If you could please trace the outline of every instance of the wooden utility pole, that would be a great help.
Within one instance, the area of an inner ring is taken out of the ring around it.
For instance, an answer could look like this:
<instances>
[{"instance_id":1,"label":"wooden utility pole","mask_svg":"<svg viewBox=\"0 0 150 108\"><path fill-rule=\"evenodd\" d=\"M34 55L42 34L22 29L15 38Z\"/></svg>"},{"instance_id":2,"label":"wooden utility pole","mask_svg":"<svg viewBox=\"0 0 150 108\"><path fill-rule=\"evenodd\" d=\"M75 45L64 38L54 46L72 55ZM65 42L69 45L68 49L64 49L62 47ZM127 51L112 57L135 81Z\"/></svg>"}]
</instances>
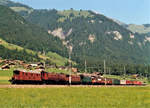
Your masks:
<instances>
[{"instance_id":1,"label":"wooden utility pole","mask_svg":"<svg viewBox=\"0 0 150 108\"><path fill-rule=\"evenodd\" d=\"M106 73L106 64L104 59L104 76Z\"/></svg>"},{"instance_id":2,"label":"wooden utility pole","mask_svg":"<svg viewBox=\"0 0 150 108\"><path fill-rule=\"evenodd\" d=\"M106 63L104 59L104 75L106 75ZM105 78L105 86L106 84L106 76Z\"/></svg>"},{"instance_id":3,"label":"wooden utility pole","mask_svg":"<svg viewBox=\"0 0 150 108\"><path fill-rule=\"evenodd\" d=\"M70 70L69 68L70 72L69 79L69 83L71 86L71 82L72 78L71 79L72 72L71 59L71 55L73 46L72 48L71 44L68 48L69 56L69 66Z\"/></svg>"},{"instance_id":4,"label":"wooden utility pole","mask_svg":"<svg viewBox=\"0 0 150 108\"><path fill-rule=\"evenodd\" d=\"M46 66L45 65L45 61L44 59L43 66L44 64L44 70ZM43 52L44 57L46 55L44 49Z\"/></svg>"},{"instance_id":5,"label":"wooden utility pole","mask_svg":"<svg viewBox=\"0 0 150 108\"><path fill-rule=\"evenodd\" d=\"M111 68L109 66L109 75L111 75Z\"/></svg>"},{"instance_id":6,"label":"wooden utility pole","mask_svg":"<svg viewBox=\"0 0 150 108\"><path fill-rule=\"evenodd\" d=\"M124 76L126 76L126 67L124 65Z\"/></svg>"},{"instance_id":7,"label":"wooden utility pole","mask_svg":"<svg viewBox=\"0 0 150 108\"><path fill-rule=\"evenodd\" d=\"M69 68L70 72L69 79L69 83L71 86L71 76L72 72L71 67L71 53L69 51Z\"/></svg>"},{"instance_id":8,"label":"wooden utility pole","mask_svg":"<svg viewBox=\"0 0 150 108\"><path fill-rule=\"evenodd\" d=\"M85 73L87 73L87 63L85 59Z\"/></svg>"}]
</instances>

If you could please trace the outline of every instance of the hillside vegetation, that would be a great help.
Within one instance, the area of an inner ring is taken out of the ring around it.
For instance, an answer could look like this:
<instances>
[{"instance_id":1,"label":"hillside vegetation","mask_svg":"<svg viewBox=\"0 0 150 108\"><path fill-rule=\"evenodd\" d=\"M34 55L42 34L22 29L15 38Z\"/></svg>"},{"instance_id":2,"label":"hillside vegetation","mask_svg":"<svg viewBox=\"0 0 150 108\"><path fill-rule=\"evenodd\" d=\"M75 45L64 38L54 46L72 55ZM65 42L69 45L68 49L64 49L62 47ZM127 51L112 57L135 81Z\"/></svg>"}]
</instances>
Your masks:
<instances>
[{"instance_id":1,"label":"hillside vegetation","mask_svg":"<svg viewBox=\"0 0 150 108\"><path fill-rule=\"evenodd\" d=\"M41 52L45 51L46 52L50 51L58 53L62 55L65 53L66 49L63 45L60 39L56 37L51 36L53 35L48 35L48 33L46 31L39 27L35 25L31 24L26 21L20 16L16 13L11 10L10 9L3 6L0 6L0 29L0 37L4 40L10 43L18 45L22 47L36 51Z\"/></svg>"},{"instance_id":2,"label":"hillside vegetation","mask_svg":"<svg viewBox=\"0 0 150 108\"><path fill-rule=\"evenodd\" d=\"M56 13L60 15L64 17L60 17L57 21L59 22L63 22L69 18L71 20L75 19L73 18L81 17L81 16L85 18L90 17L94 17L87 11L75 11L72 9L70 10L59 11Z\"/></svg>"},{"instance_id":3,"label":"hillside vegetation","mask_svg":"<svg viewBox=\"0 0 150 108\"><path fill-rule=\"evenodd\" d=\"M38 61L41 59L47 59L52 63L50 64L65 65L67 60L65 58L55 53L58 53L62 55L65 55L66 51L67 51L65 47L62 43L60 39L51 35L49 35L46 31L39 27L35 25L31 24L24 20L24 18L23 18L16 13L14 12L10 9L6 7L2 6L0 6L0 28L1 48L0 50L4 53L1 53L1 57L3 58L12 59L16 59L28 61ZM49 56L45 57L42 54L44 52Z\"/></svg>"},{"instance_id":4,"label":"hillside vegetation","mask_svg":"<svg viewBox=\"0 0 150 108\"><path fill-rule=\"evenodd\" d=\"M24 61L31 62L46 61L48 61L46 62L50 65L51 63L52 65L55 64L58 66L64 66L68 61L68 59L61 56L55 53L49 51L46 55L41 54L35 51L29 50L31 49L26 49L17 45L11 44L1 39L0 40L0 48L1 46L0 52L4 52L2 53L0 53L0 56L4 59L22 60Z\"/></svg>"},{"instance_id":5,"label":"hillside vegetation","mask_svg":"<svg viewBox=\"0 0 150 108\"><path fill-rule=\"evenodd\" d=\"M41 58L37 55L38 54L30 50L22 48L22 47L12 44L10 44L5 41L1 39L0 40L0 53L1 51L0 56L1 58L6 59L21 60L28 62L36 62L41 60Z\"/></svg>"},{"instance_id":6,"label":"hillside vegetation","mask_svg":"<svg viewBox=\"0 0 150 108\"><path fill-rule=\"evenodd\" d=\"M65 44L74 46L73 47L72 58L79 63L83 63L86 58L88 64L90 65L99 64L105 59L109 60L110 61L120 63L145 64L149 64L150 59L149 54L150 51L149 46L149 41L147 36L145 35L142 36L138 34L135 34L114 22L114 21L100 14L89 11L79 10L81 11L70 10L58 11L54 9L52 10L35 10L30 14L26 17L26 20L32 23L37 24L42 27L46 30L51 34L60 38Z\"/></svg>"},{"instance_id":7,"label":"hillside vegetation","mask_svg":"<svg viewBox=\"0 0 150 108\"><path fill-rule=\"evenodd\" d=\"M141 34L144 33L150 33L150 24L141 25L129 24L127 27L127 29L131 30L132 32L136 32Z\"/></svg>"}]
</instances>

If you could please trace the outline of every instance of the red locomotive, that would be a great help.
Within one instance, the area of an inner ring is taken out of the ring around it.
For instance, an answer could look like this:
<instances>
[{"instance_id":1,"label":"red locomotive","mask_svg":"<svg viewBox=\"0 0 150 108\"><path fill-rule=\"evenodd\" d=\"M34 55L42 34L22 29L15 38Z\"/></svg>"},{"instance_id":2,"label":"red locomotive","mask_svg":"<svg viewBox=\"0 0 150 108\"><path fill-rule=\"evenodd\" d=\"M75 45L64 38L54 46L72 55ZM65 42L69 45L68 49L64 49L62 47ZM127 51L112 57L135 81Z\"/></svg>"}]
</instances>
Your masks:
<instances>
[{"instance_id":1,"label":"red locomotive","mask_svg":"<svg viewBox=\"0 0 150 108\"><path fill-rule=\"evenodd\" d=\"M13 72L13 76L11 81L13 84L16 83L37 83L38 84L42 82L41 73L42 72L37 72L33 71L27 72L23 70L22 71L18 70L16 70Z\"/></svg>"}]
</instances>

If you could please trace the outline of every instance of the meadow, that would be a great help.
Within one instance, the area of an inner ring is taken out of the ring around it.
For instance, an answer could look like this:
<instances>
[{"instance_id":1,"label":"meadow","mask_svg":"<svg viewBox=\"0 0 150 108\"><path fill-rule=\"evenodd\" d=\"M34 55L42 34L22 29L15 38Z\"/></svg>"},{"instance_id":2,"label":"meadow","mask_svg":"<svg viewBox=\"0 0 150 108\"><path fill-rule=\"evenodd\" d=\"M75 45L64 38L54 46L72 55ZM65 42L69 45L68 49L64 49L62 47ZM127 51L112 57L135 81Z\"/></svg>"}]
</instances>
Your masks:
<instances>
[{"instance_id":1,"label":"meadow","mask_svg":"<svg viewBox=\"0 0 150 108\"><path fill-rule=\"evenodd\" d=\"M15 69L11 68L10 70L0 70L0 84L10 84L9 80L10 80L13 74L13 70Z\"/></svg>"},{"instance_id":2,"label":"meadow","mask_svg":"<svg viewBox=\"0 0 150 108\"><path fill-rule=\"evenodd\" d=\"M57 88L59 87L55 87L53 88L0 88L0 107L3 108L150 108L150 87L65 87Z\"/></svg>"}]
</instances>

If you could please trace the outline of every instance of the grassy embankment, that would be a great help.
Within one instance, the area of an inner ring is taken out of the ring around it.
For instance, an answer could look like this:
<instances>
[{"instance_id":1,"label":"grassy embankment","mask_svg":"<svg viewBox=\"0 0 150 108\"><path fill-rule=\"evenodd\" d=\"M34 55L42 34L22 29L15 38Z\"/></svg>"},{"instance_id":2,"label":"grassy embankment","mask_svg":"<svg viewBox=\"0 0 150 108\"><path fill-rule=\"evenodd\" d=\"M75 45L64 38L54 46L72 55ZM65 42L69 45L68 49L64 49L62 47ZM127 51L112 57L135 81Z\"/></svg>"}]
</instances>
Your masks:
<instances>
[{"instance_id":1,"label":"grassy embankment","mask_svg":"<svg viewBox=\"0 0 150 108\"><path fill-rule=\"evenodd\" d=\"M150 87L101 87L97 88L83 87L66 87L62 88L13 88L0 88L0 106L3 108L150 108Z\"/></svg>"}]
</instances>

